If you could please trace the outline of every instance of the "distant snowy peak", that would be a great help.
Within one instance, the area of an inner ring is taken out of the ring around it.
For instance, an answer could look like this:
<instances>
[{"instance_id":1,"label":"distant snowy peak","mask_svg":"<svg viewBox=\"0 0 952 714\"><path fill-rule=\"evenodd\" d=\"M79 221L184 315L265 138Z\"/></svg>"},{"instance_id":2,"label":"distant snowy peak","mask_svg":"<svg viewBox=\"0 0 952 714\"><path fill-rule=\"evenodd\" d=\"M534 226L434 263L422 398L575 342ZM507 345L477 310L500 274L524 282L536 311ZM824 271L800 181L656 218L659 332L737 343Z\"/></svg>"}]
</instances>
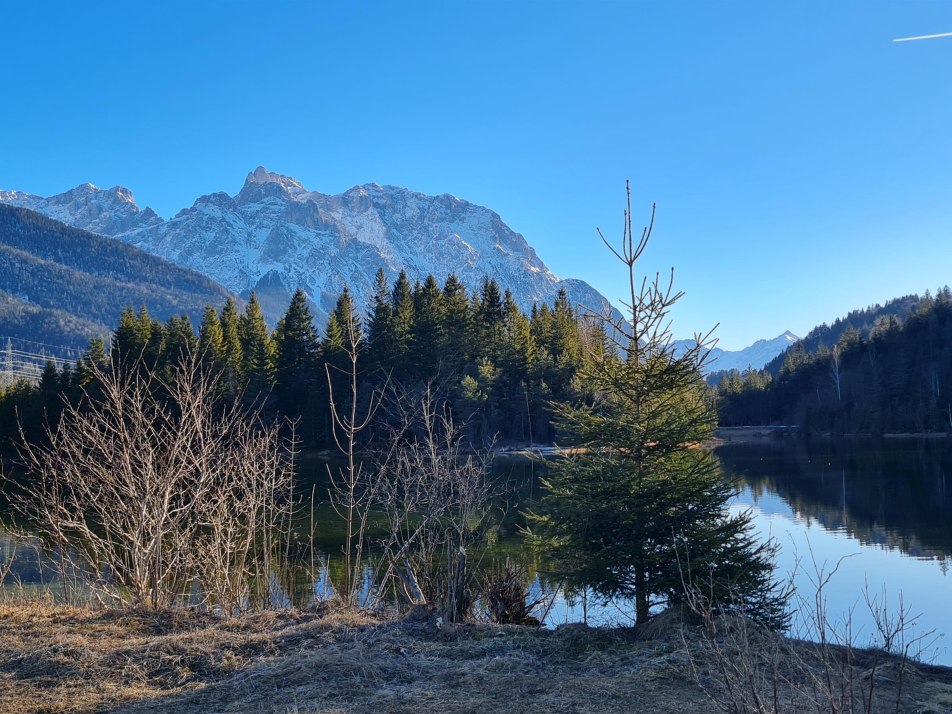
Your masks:
<instances>
[{"instance_id":1,"label":"distant snowy peak","mask_svg":"<svg viewBox=\"0 0 952 714\"><path fill-rule=\"evenodd\" d=\"M96 233L113 236L135 228L160 224L163 220L150 208L140 210L131 191L119 185L105 191L87 182L61 194L46 198L18 191L0 191L0 202L33 210L66 224Z\"/></svg>"},{"instance_id":2,"label":"distant snowy peak","mask_svg":"<svg viewBox=\"0 0 952 714\"><path fill-rule=\"evenodd\" d=\"M245 183L245 187L255 184L276 184L280 186L290 193L301 193L306 192L303 186L297 181L290 177L268 171L264 166L258 166L256 169L248 174Z\"/></svg>"},{"instance_id":3,"label":"distant snowy peak","mask_svg":"<svg viewBox=\"0 0 952 714\"><path fill-rule=\"evenodd\" d=\"M743 371L749 368L756 369L761 369L769 362L799 340L797 336L789 331L787 331L772 339L764 339L758 340L749 346L738 351L729 351L715 348L706 366L706 372L712 372L725 371L733 369Z\"/></svg>"},{"instance_id":4,"label":"distant snowy peak","mask_svg":"<svg viewBox=\"0 0 952 714\"><path fill-rule=\"evenodd\" d=\"M572 302L597 310L608 309L608 301L588 284L578 280L560 280L546 266L523 236L509 228L496 212L447 194L432 196L399 187L365 183L334 196L307 190L298 180L258 167L247 175L241 190L234 196L221 192L205 195L166 222L149 209L140 212L129 190L119 187L105 191L87 184L49 199L15 192L0 192L0 202L22 205L76 227L117 237L144 250L207 275L234 292L245 295L255 289L272 321L285 309L291 293L299 287L309 295L322 320L346 284L360 304L369 306L376 271L382 267L392 281L403 270L413 280L423 280L430 272L440 280L453 272L472 290L488 275L494 277L527 310L534 303L551 302L563 287Z\"/></svg>"},{"instance_id":5,"label":"distant snowy peak","mask_svg":"<svg viewBox=\"0 0 952 714\"><path fill-rule=\"evenodd\" d=\"M800 339L788 330L773 339L764 339L758 340L749 346L739 350L732 351L714 347L705 365L704 371L708 374L721 371L727 371L733 369L743 371L749 368L756 369L761 369L774 358ZM678 340L673 343L676 351L680 353L696 344L694 340Z\"/></svg>"}]
</instances>

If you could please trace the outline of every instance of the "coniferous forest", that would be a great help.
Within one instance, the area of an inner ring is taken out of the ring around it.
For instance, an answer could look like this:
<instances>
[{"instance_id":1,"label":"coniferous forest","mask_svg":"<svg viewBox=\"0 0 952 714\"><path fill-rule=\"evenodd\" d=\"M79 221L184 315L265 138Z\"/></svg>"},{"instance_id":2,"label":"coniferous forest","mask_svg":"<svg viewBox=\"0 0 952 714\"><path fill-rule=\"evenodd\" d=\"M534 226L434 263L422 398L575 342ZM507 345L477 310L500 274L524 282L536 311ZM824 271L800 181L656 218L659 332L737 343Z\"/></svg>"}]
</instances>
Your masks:
<instances>
[{"instance_id":1,"label":"coniferous forest","mask_svg":"<svg viewBox=\"0 0 952 714\"><path fill-rule=\"evenodd\" d=\"M21 423L28 439L40 437L44 421L55 423L65 400L76 401L90 386L91 363L134 359L151 368L170 371L185 350L196 354L225 376L221 383L230 396L264 408L265 413L297 420L296 435L305 450L332 450L330 399L332 389L344 389L349 334L360 334L358 368L361 397L380 391L407 392L427 385L451 406L455 420L464 425L471 442L551 442L556 438L551 419L551 403L580 399L576 375L589 348L604 343L603 331L583 320L562 291L552 305L535 305L528 316L519 309L510 292L488 277L472 292L451 274L441 287L433 276L412 285L404 273L390 286L382 270L377 275L373 305L362 315L345 287L326 325L316 326L304 292L298 290L274 330L269 329L254 294L242 310L231 299L219 310L207 306L197 327L185 314L160 322L144 308L123 310L109 344L95 338L73 370L48 364L38 384L22 381L5 384L0 392L0 432L7 450Z\"/></svg>"},{"instance_id":2,"label":"coniferous forest","mask_svg":"<svg viewBox=\"0 0 952 714\"><path fill-rule=\"evenodd\" d=\"M933 295L909 296L892 301L884 307L854 312L831 327L821 326L762 370L732 371L722 375L717 389L720 425L728 426L782 424L799 426L808 433L861 434L949 432L952 428L952 292L944 286Z\"/></svg>"}]
</instances>

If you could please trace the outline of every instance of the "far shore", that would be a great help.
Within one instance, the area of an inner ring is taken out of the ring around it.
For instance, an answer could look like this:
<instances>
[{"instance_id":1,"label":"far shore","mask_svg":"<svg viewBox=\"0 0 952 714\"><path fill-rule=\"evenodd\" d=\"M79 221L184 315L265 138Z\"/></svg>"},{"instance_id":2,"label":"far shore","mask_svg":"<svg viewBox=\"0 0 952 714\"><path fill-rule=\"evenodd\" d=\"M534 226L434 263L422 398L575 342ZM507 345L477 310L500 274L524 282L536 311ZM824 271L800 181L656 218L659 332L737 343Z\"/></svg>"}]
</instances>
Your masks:
<instances>
[{"instance_id":1,"label":"far shore","mask_svg":"<svg viewBox=\"0 0 952 714\"><path fill-rule=\"evenodd\" d=\"M715 446L730 443L762 443L766 441L778 441L788 439L810 438L829 439L862 439L921 440L925 439L934 440L946 439L952 437L952 432L919 432L885 433L878 434L866 433L803 432L798 426L770 425L750 426L718 427L715 431L715 438L708 445Z\"/></svg>"}]
</instances>

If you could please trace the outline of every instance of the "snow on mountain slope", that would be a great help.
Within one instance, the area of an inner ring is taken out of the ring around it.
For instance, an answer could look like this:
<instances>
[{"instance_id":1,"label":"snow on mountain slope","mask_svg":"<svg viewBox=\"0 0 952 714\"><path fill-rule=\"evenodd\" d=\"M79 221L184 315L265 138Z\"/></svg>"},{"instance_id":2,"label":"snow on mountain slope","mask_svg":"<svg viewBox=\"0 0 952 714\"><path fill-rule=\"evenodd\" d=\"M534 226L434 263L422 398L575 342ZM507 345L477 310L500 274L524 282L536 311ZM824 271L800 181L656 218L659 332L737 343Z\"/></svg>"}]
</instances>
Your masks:
<instances>
[{"instance_id":1,"label":"snow on mountain slope","mask_svg":"<svg viewBox=\"0 0 952 714\"><path fill-rule=\"evenodd\" d=\"M360 304L369 305L375 273L382 266L392 281L402 269L414 280L422 280L431 272L441 281L452 271L471 289L478 286L485 275L495 277L502 287L508 287L524 310L538 302L551 302L562 287L573 302L598 310L604 309L608 301L588 284L578 280L560 280L544 264L523 236L511 230L495 212L449 195L430 196L397 187L372 184L355 187L337 196L306 190L297 180L258 168L249 174L239 194L216 193L204 196L169 220L160 219L151 209L139 210L127 188L117 187L104 191L87 184L46 199L18 192L0 192L0 201L26 207L77 227L117 237L147 251L206 275L242 296L257 290L264 309L272 320L282 313L292 292L300 286L309 296L322 320L346 283Z\"/></svg>"},{"instance_id":2,"label":"snow on mountain slope","mask_svg":"<svg viewBox=\"0 0 952 714\"><path fill-rule=\"evenodd\" d=\"M772 339L762 339L743 349L734 351L723 350L716 347L712 349L710 357L705 366L705 372L710 373L735 369L743 372L749 367L755 369L761 369L775 357L800 339L788 330L784 333ZM689 346L694 344L694 340L679 340L674 343L676 349L685 349Z\"/></svg>"},{"instance_id":3,"label":"snow on mountain slope","mask_svg":"<svg viewBox=\"0 0 952 714\"><path fill-rule=\"evenodd\" d=\"M17 191L0 191L0 202L36 211L48 217L84 230L109 236L115 236L131 228L161 223L162 219L149 208L140 211L130 191L120 185L104 191L87 182L64 193L45 198Z\"/></svg>"}]
</instances>

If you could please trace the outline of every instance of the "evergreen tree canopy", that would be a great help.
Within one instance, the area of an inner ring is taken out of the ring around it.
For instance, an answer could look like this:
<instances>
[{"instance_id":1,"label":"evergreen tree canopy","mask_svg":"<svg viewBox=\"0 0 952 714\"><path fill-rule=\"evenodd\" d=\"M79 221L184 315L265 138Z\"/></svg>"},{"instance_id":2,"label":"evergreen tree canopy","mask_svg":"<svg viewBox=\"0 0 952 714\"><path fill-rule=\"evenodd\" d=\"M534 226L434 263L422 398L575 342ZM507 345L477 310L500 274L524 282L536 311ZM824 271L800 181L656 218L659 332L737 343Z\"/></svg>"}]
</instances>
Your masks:
<instances>
[{"instance_id":1,"label":"evergreen tree canopy","mask_svg":"<svg viewBox=\"0 0 952 714\"><path fill-rule=\"evenodd\" d=\"M293 295L288 310L279 322L274 332L275 352L275 389L278 400L278 408L283 414L307 416L309 425L314 425L316 408L312 391L318 380L318 361L320 344L305 293L299 288Z\"/></svg>"},{"instance_id":2,"label":"evergreen tree canopy","mask_svg":"<svg viewBox=\"0 0 952 714\"><path fill-rule=\"evenodd\" d=\"M223 351L225 368L223 381L229 393L233 395L237 394L239 387L242 358L242 353L238 329L238 315L237 308L233 300L229 298L221 310L220 321L223 338Z\"/></svg>"},{"instance_id":3,"label":"evergreen tree canopy","mask_svg":"<svg viewBox=\"0 0 952 714\"><path fill-rule=\"evenodd\" d=\"M220 320L217 312L213 306L206 306L199 329L198 347L200 356L205 368L219 373L224 367L224 338Z\"/></svg>"},{"instance_id":4,"label":"evergreen tree canopy","mask_svg":"<svg viewBox=\"0 0 952 714\"><path fill-rule=\"evenodd\" d=\"M367 331L369 367L372 373L389 371L393 366L394 357L392 353L394 329L393 309L391 303L391 295L385 272L381 267L376 274L375 285Z\"/></svg>"},{"instance_id":5,"label":"evergreen tree canopy","mask_svg":"<svg viewBox=\"0 0 952 714\"><path fill-rule=\"evenodd\" d=\"M706 356L705 340L678 356L667 334L667 314L681 295L656 281L631 294L629 323L611 322L605 332L623 336L614 350L593 353L581 372L596 399L584 405L561 403L554 407L561 432L583 452L557 462L551 472L541 513L530 514L534 542L552 557L560 571L580 587L589 586L602 595L633 598L637 625L648 621L653 605L676 603L685 597L685 585L697 584L718 605L743 606L747 614L775 627L783 626L785 600L772 581L771 547L754 543L750 515L729 516L725 510L734 488L724 477L713 453L696 445L711 436L716 421L700 369ZM642 282L634 280L635 263L646 245L650 230L635 244L627 221L621 251L614 252L628 268L633 286ZM556 323L572 309L560 297L556 309Z\"/></svg>"},{"instance_id":6,"label":"evergreen tree canopy","mask_svg":"<svg viewBox=\"0 0 952 714\"><path fill-rule=\"evenodd\" d=\"M270 334L256 294L252 291L243 315L238 319L237 334L242 359L240 374L242 385L249 399L257 400L260 395L270 390L272 384L275 364L275 344Z\"/></svg>"}]
</instances>

